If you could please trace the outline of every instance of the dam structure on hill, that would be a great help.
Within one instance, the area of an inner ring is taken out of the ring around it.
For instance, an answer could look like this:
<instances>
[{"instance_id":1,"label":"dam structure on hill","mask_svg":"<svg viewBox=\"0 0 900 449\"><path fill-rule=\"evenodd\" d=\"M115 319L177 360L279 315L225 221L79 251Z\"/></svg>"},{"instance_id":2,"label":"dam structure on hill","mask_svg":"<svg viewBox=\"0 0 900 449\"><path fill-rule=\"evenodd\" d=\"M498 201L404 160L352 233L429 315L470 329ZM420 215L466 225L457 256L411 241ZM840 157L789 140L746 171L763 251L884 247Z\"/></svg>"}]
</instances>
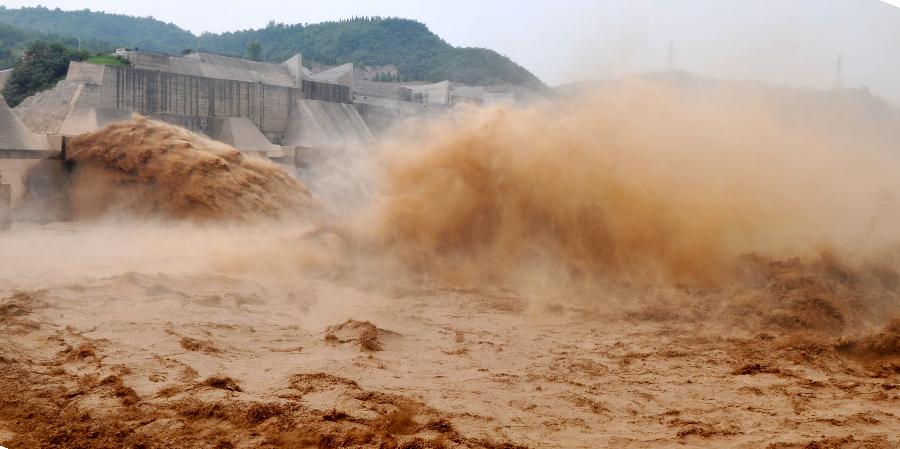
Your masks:
<instances>
[{"instance_id":1,"label":"dam structure on hill","mask_svg":"<svg viewBox=\"0 0 900 449\"><path fill-rule=\"evenodd\" d=\"M10 199L5 207L19 211L16 216L23 219L24 211L64 210L67 173L64 155L66 138L98 130L116 122L128 120L136 113L180 126L237 148L243 153L263 156L290 167L306 167L330 153L330 147L366 146L397 122L413 117L428 118L444 116L456 103L490 104L521 100L523 88L515 86L471 87L448 82L432 84L373 81L381 74L397 75L395 67L357 67L352 64L305 67L300 53L281 63L260 62L199 52L178 56L117 49L116 54L128 61L127 66L70 61L67 74L55 87L30 96L12 110L0 99L0 176ZM46 207L48 202L63 204L58 207ZM3 72L0 85L6 80L9 72Z\"/></svg>"},{"instance_id":2,"label":"dam structure on hill","mask_svg":"<svg viewBox=\"0 0 900 449\"><path fill-rule=\"evenodd\" d=\"M281 64L264 63L202 53L193 53L180 57L129 51L126 56L131 66L103 65L71 61L66 78L54 88L31 96L15 109L28 128L41 133L70 136L92 131L114 122L130 118L133 112L178 125L231 145L242 151L278 158L290 157L294 148L372 139L371 133L352 103L350 86L311 80L304 76L301 54ZM301 133L290 131L297 129L306 130Z\"/></svg>"},{"instance_id":3,"label":"dam structure on hill","mask_svg":"<svg viewBox=\"0 0 900 449\"><path fill-rule=\"evenodd\" d=\"M12 110L0 98L0 175L4 188L10 192L4 208L16 210L16 219L28 219L26 211L57 211L60 216L65 215L64 207L47 202L64 203L67 173L63 155L66 138L97 130L114 123L131 119L134 113L181 126L232 146L245 153L263 156L289 166L304 165L305 154L318 154L331 146L368 144L374 137L352 102L352 91L349 85L311 79L309 70L304 68L299 54L280 64L258 62L202 53L193 53L180 57L142 52L124 52L129 65L121 66L71 61L66 77L54 87L31 96ZM34 217L38 219L54 219L59 217Z\"/></svg>"}]
</instances>

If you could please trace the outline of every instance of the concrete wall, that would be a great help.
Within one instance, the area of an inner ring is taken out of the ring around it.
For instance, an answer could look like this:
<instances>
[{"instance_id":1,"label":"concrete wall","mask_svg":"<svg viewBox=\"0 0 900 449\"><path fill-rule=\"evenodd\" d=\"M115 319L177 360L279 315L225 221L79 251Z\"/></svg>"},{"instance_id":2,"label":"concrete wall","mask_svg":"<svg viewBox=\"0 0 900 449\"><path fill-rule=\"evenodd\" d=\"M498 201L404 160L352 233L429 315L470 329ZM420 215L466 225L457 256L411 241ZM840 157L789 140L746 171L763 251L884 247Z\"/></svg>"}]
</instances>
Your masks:
<instances>
[{"instance_id":1,"label":"concrete wall","mask_svg":"<svg viewBox=\"0 0 900 449\"><path fill-rule=\"evenodd\" d=\"M411 119L429 120L438 118L447 114L449 110L448 106L405 102L380 98L358 98L354 106L370 130L377 135L388 131L391 127Z\"/></svg>"},{"instance_id":2,"label":"concrete wall","mask_svg":"<svg viewBox=\"0 0 900 449\"><path fill-rule=\"evenodd\" d=\"M354 64L350 63L341 65L323 71L312 73L311 80L329 83L335 83L349 86L353 85Z\"/></svg>"},{"instance_id":3,"label":"concrete wall","mask_svg":"<svg viewBox=\"0 0 900 449\"><path fill-rule=\"evenodd\" d=\"M46 136L32 132L7 105L4 99L0 95L0 150L49 150L50 146Z\"/></svg>"},{"instance_id":4,"label":"concrete wall","mask_svg":"<svg viewBox=\"0 0 900 449\"><path fill-rule=\"evenodd\" d=\"M132 62L134 68L166 72L176 74L265 84L286 87L297 87L295 78L287 65L259 62L204 53L192 53L183 57L172 57L165 55L141 52L128 52L127 59Z\"/></svg>"},{"instance_id":5,"label":"concrete wall","mask_svg":"<svg viewBox=\"0 0 900 449\"><path fill-rule=\"evenodd\" d=\"M77 62L70 62L66 78L66 81L75 81L96 84L101 84L103 81L105 65Z\"/></svg>"},{"instance_id":6,"label":"concrete wall","mask_svg":"<svg viewBox=\"0 0 900 449\"><path fill-rule=\"evenodd\" d=\"M350 86L309 80L302 80L302 94L304 99L341 103L352 103L352 96Z\"/></svg>"},{"instance_id":7,"label":"concrete wall","mask_svg":"<svg viewBox=\"0 0 900 449\"><path fill-rule=\"evenodd\" d=\"M210 128L206 134L214 139L227 144L245 153L254 153L269 157L277 158L284 157L284 152L281 146L272 144L247 118L241 118L227 117L213 120Z\"/></svg>"},{"instance_id":8,"label":"concrete wall","mask_svg":"<svg viewBox=\"0 0 900 449\"><path fill-rule=\"evenodd\" d=\"M354 80L353 90L356 98L365 97L382 98L408 102L413 102L412 90L399 84L367 81L361 80Z\"/></svg>"},{"instance_id":9,"label":"concrete wall","mask_svg":"<svg viewBox=\"0 0 900 449\"><path fill-rule=\"evenodd\" d=\"M11 193L12 201L14 207L20 205L25 194L26 190L26 183L29 171L42 161L39 159L22 159L0 158L0 178L2 178L2 182L11 186L12 194Z\"/></svg>"},{"instance_id":10,"label":"concrete wall","mask_svg":"<svg viewBox=\"0 0 900 449\"><path fill-rule=\"evenodd\" d=\"M302 89L241 81L218 79L136 68L109 66L72 62L70 68L71 84L83 83L77 95L71 94L65 96L76 103L66 106L61 105L57 109L76 111L92 108L118 109L131 110L197 131L209 133L210 119L226 117L245 118L254 124L272 143L281 144L288 124L289 113L296 100L309 99L348 104L352 101L350 87L342 85L305 80L301 82ZM47 130L55 133L62 126L56 123L56 129ZM141 58L149 58L154 55L141 54Z\"/></svg>"},{"instance_id":11,"label":"concrete wall","mask_svg":"<svg viewBox=\"0 0 900 449\"><path fill-rule=\"evenodd\" d=\"M414 101L419 102L423 102L428 104L449 105L450 101L450 91L451 87L449 81L446 81L437 83L424 85L410 85L406 86L412 91Z\"/></svg>"},{"instance_id":12,"label":"concrete wall","mask_svg":"<svg viewBox=\"0 0 900 449\"><path fill-rule=\"evenodd\" d=\"M294 88L221 79L216 79L133 68L105 66L102 83L97 89L86 86L79 101L97 107L133 110L142 114L174 122L195 130L205 130L204 118L221 117L232 117L247 118L269 138L277 142L281 139L287 123L290 106L300 93Z\"/></svg>"},{"instance_id":13,"label":"concrete wall","mask_svg":"<svg viewBox=\"0 0 900 449\"><path fill-rule=\"evenodd\" d=\"M283 63L292 77L294 78L295 83L295 87L300 88L301 86L301 81L304 77L303 58L301 54L297 54L292 57Z\"/></svg>"},{"instance_id":14,"label":"concrete wall","mask_svg":"<svg viewBox=\"0 0 900 449\"><path fill-rule=\"evenodd\" d=\"M337 145L344 141L371 138L371 134L352 104L352 94L349 86L304 79L300 81L300 88L182 74L161 70L71 62L67 79L54 88L31 97L16 108L16 113L31 129L50 134L76 135L96 130L116 121L129 119L132 111L226 141L242 150L258 152L274 157L283 157L281 145L294 146L313 142L318 146ZM171 67L173 60L186 61L191 58L169 58L165 56L142 53L134 56L145 67ZM288 74L287 65L278 65Z\"/></svg>"},{"instance_id":15,"label":"concrete wall","mask_svg":"<svg viewBox=\"0 0 900 449\"><path fill-rule=\"evenodd\" d=\"M162 54L139 52L128 52L126 58L131 62L134 67L151 70L171 71L170 56Z\"/></svg>"},{"instance_id":16,"label":"concrete wall","mask_svg":"<svg viewBox=\"0 0 900 449\"><path fill-rule=\"evenodd\" d=\"M11 191L12 221L53 221L65 219L68 213L68 174L61 160L49 159L6 159L0 158L0 175L5 183L10 185Z\"/></svg>"},{"instance_id":17,"label":"concrete wall","mask_svg":"<svg viewBox=\"0 0 900 449\"><path fill-rule=\"evenodd\" d=\"M0 231L8 230L11 228L12 214L11 200L10 196L11 194L10 185L2 183L0 179Z\"/></svg>"},{"instance_id":18,"label":"concrete wall","mask_svg":"<svg viewBox=\"0 0 900 449\"><path fill-rule=\"evenodd\" d=\"M74 99L78 98L83 90L88 85L65 80L58 83L56 87L33 95L27 98L13 110L29 128L35 132L51 134L59 133L60 129L70 112Z\"/></svg>"},{"instance_id":19,"label":"concrete wall","mask_svg":"<svg viewBox=\"0 0 900 449\"><path fill-rule=\"evenodd\" d=\"M84 107L76 109L69 114L59 128L59 134L70 136L82 134L94 131L105 127L117 122L130 120L133 116L133 112L126 110L107 108Z\"/></svg>"},{"instance_id":20,"label":"concrete wall","mask_svg":"<svg viewBox=\"0 0 900 449\"><path fill-rule=\"evenodd\" d=\"M132 111L197 131L247 151L293 162L296 147L328 148L372 140L371 132L353 104L350 86L308 80L297 81L284 65L280 66L291 79L291 86L209 77L146 68L157 66L161 69L172 66L172 58L156 55L141 54L141 63L144 68L124 67L71 62L67 78L53 88L28 98L13 112L3 103L0 107L0 175L9 187L14 220L46 221L66 219L68 212L68 170L58 154L60 146L54 150L47 136L34 133L75 135L96 130L116 121L129 119ZM198 67L205 68L223 61L200 60ZM222 70L241 69L226 58ZM270 70L273 77L281 76L271 67L261 66L260 73ZM302 77L299 57L294 62ZM188 58L178 58L181 62L189 65ZM255 63L245 62L253 68Z\"/></svg>"},{"instance_id":21,"label":"concrete wall","mask_svg":"<svg viewBox=\"0 0 900 449\"><path fill-rule=\"evenodd\" d=\"M338 146L348 143L368 142L373 138L369 129L353 105L347 104L304 99L296 101L291 110L291 122L285 133L285 145L300 147L323 147Z\"/></svg>"}]
</instances>

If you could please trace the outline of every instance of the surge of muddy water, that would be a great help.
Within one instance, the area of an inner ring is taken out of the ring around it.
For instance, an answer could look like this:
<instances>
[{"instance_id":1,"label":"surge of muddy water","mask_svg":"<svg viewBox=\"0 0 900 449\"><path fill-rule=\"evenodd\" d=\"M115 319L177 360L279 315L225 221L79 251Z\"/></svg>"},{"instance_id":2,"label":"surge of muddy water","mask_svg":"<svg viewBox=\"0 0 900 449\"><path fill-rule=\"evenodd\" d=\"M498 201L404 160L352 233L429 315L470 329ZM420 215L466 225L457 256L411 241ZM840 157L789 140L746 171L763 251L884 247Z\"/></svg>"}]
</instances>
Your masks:
<instances>
[{"instance_id":1,"label":"surge of muddy water","mask_svg":"<svg viewBox=\"0 0 900 449\"><path fill-rule=\"evenodd\" d=\"M891 448L900 444L900 249L900 158L869 110L852 116L826 93L786 100L781 93L739 84L689 89L635 80L570 99L528 108L457 109L448 118L399 130L371 152L351 152L375 159L339 171L362 197L330 209L279 166L168 125L141 118L73 139L68 156L77 163L71 191L78 222L42 226L23 225L0 237L0 327L9 337L0 347L0 444L12 447L129 447L224 448L303 447L455 448L658 447Z\"/></svg>"},{"instance_id":2,"label":"surge of muddy water","mask_svg":"<svg viewBox=\"0 0 900 449\"><path fill-rule=\"evenodd\" d=\"M280 167L263 158L246 156L230 146L197 135L179 127L137 116L133 121L113 124L104 129L72 138L67 145L67 158L76 164L76 172L73 180L72 195L74 218L83 220L116 213L133 216L160 217L181 220L249 220L257 218L279 218L300 214L313 215L317 206L305 186Z\"/></svg>"},{"instance_id":3,"label":"surge of muddy water","mask_svg":"<svg viewBox=\"0 0 900 449\"><path fill-rule=\"evenodd\" d=\"M457 119L433 126L411 141L402 139L386 145L381 195L366 218L374 220L373 238L416 266L484 278L504 278L534 262L550 260L579 274L670 282L715 282L731 275L736 258L750 253L780 258L808 256L826 250L863 259L897 243L900 207L894 194L900 187L900 161L894 148L877 143L879 139L846 141L839 126L831 130L795 121L778 108L777 99L741 91L704 95L637 81L623 87L604 89L586 99L547 107L520 109L485 109L459 113Z\"/></svg>"}]
</instances>

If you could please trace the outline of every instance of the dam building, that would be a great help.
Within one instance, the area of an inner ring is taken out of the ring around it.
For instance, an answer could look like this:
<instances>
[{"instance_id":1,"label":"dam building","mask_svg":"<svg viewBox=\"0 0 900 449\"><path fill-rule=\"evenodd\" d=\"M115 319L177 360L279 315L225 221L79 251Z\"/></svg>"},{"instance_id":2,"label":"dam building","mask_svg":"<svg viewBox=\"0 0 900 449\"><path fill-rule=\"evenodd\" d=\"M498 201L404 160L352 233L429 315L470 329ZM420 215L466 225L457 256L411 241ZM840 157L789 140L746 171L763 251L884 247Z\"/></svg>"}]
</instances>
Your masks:
<instances>
[{"instance_id":1,"label":"dam building","mask_svg":"<svg viewBox=\"0 0 900 449\"><path fill-rule=\"evenodd\" d=\"M112 123L129 119L136 113L178 125L228 144L246 153L262 155L293 166L306 150L345 144L363 144L374 137L352 103L352 91L350 85L312 80L299 54L280 64L265 63L195 52L182 57L140 52L126 52L130 66L116 66L71 61L66 77L54 87L29 97L12 111L0 98L0 176L3 180L4 216L9 216L9 210L17 210L16 217L27 219L28 210L54 209L45 207L47 202L57 202L65 189L66 173L62 159L65 137L98 130Z\"/></svg>"},{"instance_id":2,"label":"dam building","mask_svg":"<svg viewBox=\"0 0 900 449\"><path fill-rule=\"evenodd\" d=\"M264 63L195 52L182 57L130 51L126 55L132 66L118 66L71 62L66 78L55 87L26 99L15 111L32 131L47 134L75 135L101 128L113 122L129 118L133 112L182 126L233 146L240 150L278 158L289 156L292 148L327 146L339 142L371 139L371 133L353 106L350 86L311 80L304 74L301 55L297 55L281 64Z\"/></svg>"},{"instance_id":3,"label":"dam building","mask_svg":"<svg viewBox=\"0 0 900 449\"><path fill-rule=\"evenodd\" d=\"M457 103L493 104L513 101L520 93L515 86L471 87L448 82L432 84L371 81L376 73L395 70L393 66L370 68L346 64L334 67L304 67L301 53L281 63L265 63L205 53L191 53L180 57L146 52L120 51L130 64L123 66L70 61L67 76L52 88L33 95L11 110L0 97L0 187L3 218L15 210L17 219L44 219L28 216L30 211L53 210L47 203L65 203L67 173L62 155L66 137L94 131L113 123L130 119L134 113L175 124L232 146L245 153L267 157L285 165L303 167L333 146L366 145L394 124L410 117L434 118L442 116ZM0 86L7 78L9 71L0 72Z\"/></svg>"}]
</instances>

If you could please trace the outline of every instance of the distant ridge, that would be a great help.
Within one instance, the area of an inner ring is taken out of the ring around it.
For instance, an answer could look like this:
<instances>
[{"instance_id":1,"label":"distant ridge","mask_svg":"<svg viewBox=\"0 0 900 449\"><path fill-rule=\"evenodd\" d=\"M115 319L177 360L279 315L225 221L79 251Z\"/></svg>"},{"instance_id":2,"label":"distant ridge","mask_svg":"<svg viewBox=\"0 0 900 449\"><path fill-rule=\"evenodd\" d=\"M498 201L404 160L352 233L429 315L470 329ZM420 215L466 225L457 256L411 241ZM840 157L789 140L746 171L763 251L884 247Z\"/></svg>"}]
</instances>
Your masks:
<instances>
[{"instance_id":1,"label":"distant ridge","mask_svg":"<svg viewBox=\"0 0 900 449\"><path fill-rule=\"evenodd\" d=\"M261 59L269 61L282 61L297 53L303 53L305 62L333 65L349 62L374 66L394 64L405 80L432 81L448 80L472 84L513 84L541 90L546 87L535 75L506 57L488 49L454 47L430 31L424 24L411 20L395 18L362 18L308 25L287 25L271 22L266 28L197 36L173 24L160 21L151 17L137 17L86 10L72 11L34 7L11 9L0 6L0 23L15 27L29 33L49 33L107 43L112 47L125 47L176 54L188 49L238 56L247 56L248 45L258 43L261 47ZM0 56L7 45L0 40Z\"/></svg>"}]
</instances>

